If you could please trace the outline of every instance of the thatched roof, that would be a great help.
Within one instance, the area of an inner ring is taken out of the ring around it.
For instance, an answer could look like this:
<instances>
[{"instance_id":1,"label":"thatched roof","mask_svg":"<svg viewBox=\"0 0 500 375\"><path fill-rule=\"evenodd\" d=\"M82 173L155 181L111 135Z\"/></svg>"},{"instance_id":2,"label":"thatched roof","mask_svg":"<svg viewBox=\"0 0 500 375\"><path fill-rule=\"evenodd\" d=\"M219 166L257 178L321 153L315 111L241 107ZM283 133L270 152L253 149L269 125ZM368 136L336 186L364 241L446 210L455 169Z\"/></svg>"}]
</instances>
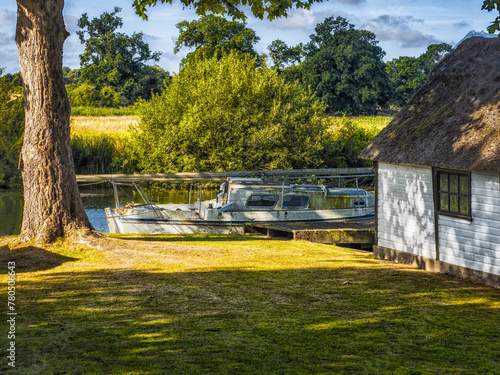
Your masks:
<instances>
[{"instance_id":1,"label":"thatched roof","mask_svg":"<svg viewBox=\"0 0 500 375\"><path fill-rule=\"evenodd\" d=\"M422 165L454 169L479 170L500 172L500 38L484 38L474 37L464 41L431 72L427 82L409 103L401 109L390 124L377 135L361 154L360 158L391 163Z\"/></svg>"}]
</instances>

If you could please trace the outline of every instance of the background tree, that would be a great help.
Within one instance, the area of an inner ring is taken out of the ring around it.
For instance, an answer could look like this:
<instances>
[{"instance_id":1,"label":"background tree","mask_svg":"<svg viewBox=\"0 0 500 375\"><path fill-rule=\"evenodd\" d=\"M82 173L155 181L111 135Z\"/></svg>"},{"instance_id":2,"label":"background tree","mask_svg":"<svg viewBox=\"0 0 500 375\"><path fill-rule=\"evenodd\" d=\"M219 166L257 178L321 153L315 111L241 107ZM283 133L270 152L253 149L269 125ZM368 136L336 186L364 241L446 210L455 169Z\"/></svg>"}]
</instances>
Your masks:
<instances>
[{"instance_id":1,"label":"background tree","mask_svg":"<svg viewBox=\"0 0 500 375\"><path fill-rule=\"evenodd\" d=\"M315 27L315 34L310 35L310 42L304 46L305 54L304 61L298 66L289 68L285 73L289 79L297 79L305 85L311 87L317 96L324 99L329 113L344 113L349 115L370 114L375 114L378 107L383 107L387 105L390 95L390 86L388 77L385 71L385 65L382 60L385 53L377 44L374 33L364 30L357 30L345 19L341 17L330 17Z\"/></svg>"},{"instance_id":2,"label":"background tree","mask_svg":"<svg viewBox=\"0 0 500 375\"><path fill-rule=\"evenodd\" d=\"M16 36L25 100L25 133L20 163L22 173L24 201L23 221L20 237L20 241L29 241L36 238L38 242L52 241L56 238L74 234L90 235L89 231L92 227L85 213L76 180L73 160L71 154L69 117L70 113L69 101L64 87L62 59L63 43L69 34L66 30L62 13L64 0L16 0L18 6ZM292 7L309 7L313 0L306 1L292 0L288 2L255 0L250 7L252 13L261 19L266 12L270 19L287 14L286 10ZM181 0L182 4L188 6L193 5L199 14L204 14L209 11L219 14L226 13L241 18L245 15L237 7L248 2L241 0L229 3L221 0L210 0L193 4L191 0ZM145 18L146 7L157 4L158 0L134 0L134 6L138 14ZM160 0L161 3L170 3L170 0Z\"/></svg>"},{"instance_id":3,"label":"background tree","mask_svg":"<svg viewBox=\"0 0 500 375\"><path fill-rule=\"evenodd\" d=\"M81 42L85 47L85 51L80 57L81 67L80 72L81 76L80 80L94 85L98 93L106 87L120 93L123 97L122 104L127 105L132 103L140 97L144 99L150 98L151 91L159 92L168 73L157 67L153 67L146 64L150 60L159 62L160 52L150 52L148 43L143 42L143 33L135 33L131 36L115 31L123 26L122 18L116 16L122 9L115 7L113 12L109 13L105 12L99 17L90 20L85 12L78 21L78 25L81 30L77 32Z\"/></svg>"},{"instance_id":4,"label":"background tree","mask_svg":"<svg viewBox=\"0 0 500 375\"><path fill-rule=\"evenodd\" d=\"M191 59L186 66L172 81L162 94L155 96L143 106L139 131L136 135L136 152L139 156L138 167L144 172L209 171L300 168L317 167L322 163L317 154L321 147L321 137L325 128L323 117L323 104L309 92L296 84L287 83L276 71L264 66L257 69L257 61L248 54L241 55L234 52L219 59L215 56L208 59Z\"/></svg>"},{"instance_id":5,"label":"background tree","mask_svg":"<svg viewBox=\"0 0 500 375\"><path fill-rule=\"evenodd\" d=\"M183 66L190 59L204 57L209 58L216 55L219 58L232 51L240 53L247 53L254 57L258 57L258 53L254 50L254 46L260 39L256 35L254 30L247 28L245 22L229 21L222 16L209 15L203 16L198 20L181 22L176 25L180 33L173 52L178 53L182 47L195 48L195 51L189 53L182 63Z\"/></svg>"},{"instance_id":6,"label":"background tree","mask_svg":"<svg viewBox=\"0 0 500 375\"><path fill-rule=\"evenodd\" d=\"M300 63L302 58L304 54L304 49L302 43L294 47L290 47L283 41L278 39L272 42L273 43L266 48L269 50L269 55L273 62L273 66L280 71L282 71L291 64L296 63Z\"/></svg>"},{"instance_id":7,"label":"background tree","mask_svg":"<svg viewBox=\"0 0 500 375\"><path fill-rule=\"evenodd\" d=\"M417 58L411 57L400 57L386 63L386 71L390 78L393 89L391 103L400 107L406 104L422 86L426 82L428 75L431 71L452 49L451 45L444 43L440 44L435 44L428 46L426 52Z\"/></svg>"},{"instance_id":8,"label":"background tree","mask_svg":"<svg viewBox=\"0 0 500 375\"><path fill-rule=\"evenodd\" d=\"M24 105L22 95L18 94L17 86L13 82L12 75L7 75L0 78L0 188L17 188L21 187L21 177L18 169L19 157L22 143L24 128ZM0 67L0 77L3 71Z\"/></svg>"}]
</instances>

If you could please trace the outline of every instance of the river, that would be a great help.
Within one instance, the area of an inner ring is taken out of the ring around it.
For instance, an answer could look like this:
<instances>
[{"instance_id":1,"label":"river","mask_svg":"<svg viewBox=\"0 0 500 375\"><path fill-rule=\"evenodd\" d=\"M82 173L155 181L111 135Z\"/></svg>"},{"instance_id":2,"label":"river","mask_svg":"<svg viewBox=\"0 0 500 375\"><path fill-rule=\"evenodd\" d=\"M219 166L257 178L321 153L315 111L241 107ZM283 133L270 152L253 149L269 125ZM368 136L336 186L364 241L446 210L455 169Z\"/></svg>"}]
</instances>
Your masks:
<instances>
[{"instance_id":1,"label":"river","mask_svg":"<svg viewBox=\"0 0 500 375\"><path fill-rule=\"evenodd\" d=\"M113 190L111 186L108 184L104 186L89 188L80 188L83 203L90 221L96 230L103 233L109 233L109 229L107 223L105 215L104 208L109 207L115 207L115 200ZM0 236L7 235L19 234L22 221L23 198L21 192L15 191L0 191ZM163 190L147 191L151 201L158 203L188 203L190 194L188 190ZM134 188L123 186L119 186L118 195L122 206L129 202L142 202L141 198ZM215 197L216 191L212 190L203 190L202 195L202 199L210 199ZM191 194L191 198L192 202L196 202L199 195L198 187L193 187Z\"/></svg>"}]
</instances>

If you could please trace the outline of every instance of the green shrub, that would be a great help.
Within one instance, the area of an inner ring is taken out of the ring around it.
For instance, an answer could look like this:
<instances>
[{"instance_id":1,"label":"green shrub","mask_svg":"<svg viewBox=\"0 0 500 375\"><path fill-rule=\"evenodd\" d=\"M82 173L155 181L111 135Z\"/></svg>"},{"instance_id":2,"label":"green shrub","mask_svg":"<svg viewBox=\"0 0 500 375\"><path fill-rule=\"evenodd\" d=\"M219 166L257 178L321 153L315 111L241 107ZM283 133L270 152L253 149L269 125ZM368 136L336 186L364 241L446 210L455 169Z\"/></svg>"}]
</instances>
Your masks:
<instances>
[{"instance_id":1,"label":"green shrub","mask_svg":"<svg viewBox=\"0 0 500 375\"><path fill-rule=\"evenodd\" d=\"M341 119L333 119L330 127L323 140L323 148L321 155L324 161L324 166L331 168L349 168L370 166L371 162L366 160L358 159L358 155L379 132L379 127L375 124L370 126L361 124L361 122L345 117Z\"/></svg>"},{"instance_id":2,"label":"green shrub","mask_svg":"<svg viewBox=\"0 0 500 375\"><path fill-rule=\"evenodd\" d=\"M142 106L140 129L134 136L134 147L128 157L129 166L135 163L144 172L208 171L305 168L320 166L321 161L317 154L321 148L321 138L325 128L323 104L309 92L295 84L288 83L274 71L265 66L257 69L255 60L249 56L230 54L220 59L214 58L190 61L165 89L161 95L156 95Z\"/></svg>"},{"instance_id":3,"label":"green shrub","mask_svg":"<svg viewBox=\"0 0 500 375\"><path fill-rule=\"evenodd\" d=\"M0 188L21 188L21 174L18 168L19 159L24 133L24 103L22 95L13 95L12 93L16 91L12 84L7 82L2 76L0 79ZM0 76L2 72L0 69Z\"/></svg>"},{"instance_id":4,"label":"green shrub","mask_svg":"<svg viewBox=\"0 0 500 375\"><path fill-rule=\"evenodd\" d=\"M83 83L79 84L72 84L66 86L71 106L98 107L98 99L95 91L95 87L87 83Z\"/></svg>"}]
</instances>

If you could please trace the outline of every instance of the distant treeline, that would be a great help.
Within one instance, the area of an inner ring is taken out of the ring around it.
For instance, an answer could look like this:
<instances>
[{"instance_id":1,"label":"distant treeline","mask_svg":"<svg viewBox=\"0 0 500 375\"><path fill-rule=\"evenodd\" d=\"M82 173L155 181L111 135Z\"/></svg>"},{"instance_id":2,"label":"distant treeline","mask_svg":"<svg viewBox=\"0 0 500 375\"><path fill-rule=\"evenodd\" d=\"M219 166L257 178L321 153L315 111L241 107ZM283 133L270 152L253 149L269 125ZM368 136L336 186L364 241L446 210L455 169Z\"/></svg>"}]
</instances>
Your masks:
<instances>
[{"instance_id":1,"label":"distant treeline","mask_svg":"<svg viewBox=\"0 0 500 375\"><path fill-rule=\"evenodd\" d=\"M175 53L188 46L191 50L181 64L181 71L172 77L166 70L148 64L159 60L159 52L151 52L141 33L130 36L116 31L122 24L118 7L112 12L90 20L85 13L78 22L80 40L85 46L79 69L64 68L63 72L73 116L136 115L140 118L139 127L125 136L108 133L73 134L72 145L77 173L161 172L219 170L272 169L364 166L368 162L357 159L357 155L378 131L361 127L347 118L332 126L330 115L373 115L382 110L403 106L425 82L430 71L452 48L446 44L431 45L419 58L403 57L385 63L381 60L385 54L372 32L357 29L342 17L331 17L317 25L308 43L290 47L278 39L268 47L269 55L259 55L253 48L259 37L243 23L211 15L191 22L184 21L177 25L180 34L175 47ZM22 83L18 74L0 74L1 94L0 99L0 187L19 187L21 183L17 166L23 131Z\"/></svg>"}]
</instances>

